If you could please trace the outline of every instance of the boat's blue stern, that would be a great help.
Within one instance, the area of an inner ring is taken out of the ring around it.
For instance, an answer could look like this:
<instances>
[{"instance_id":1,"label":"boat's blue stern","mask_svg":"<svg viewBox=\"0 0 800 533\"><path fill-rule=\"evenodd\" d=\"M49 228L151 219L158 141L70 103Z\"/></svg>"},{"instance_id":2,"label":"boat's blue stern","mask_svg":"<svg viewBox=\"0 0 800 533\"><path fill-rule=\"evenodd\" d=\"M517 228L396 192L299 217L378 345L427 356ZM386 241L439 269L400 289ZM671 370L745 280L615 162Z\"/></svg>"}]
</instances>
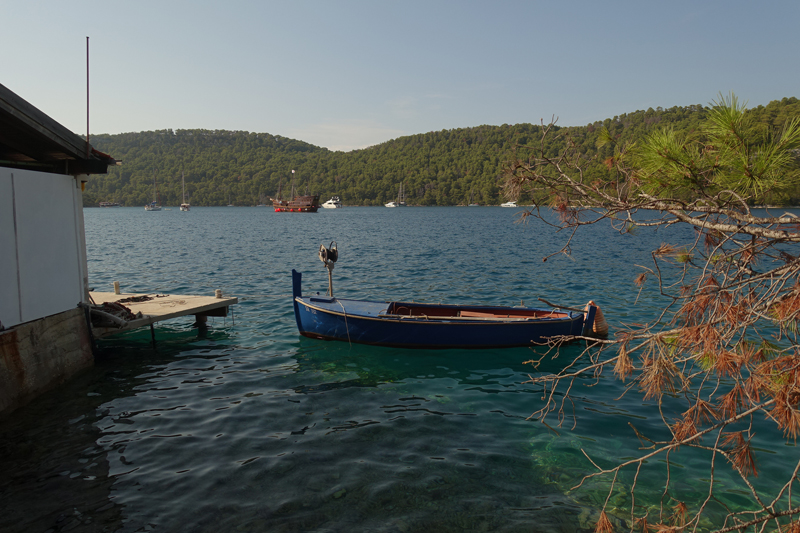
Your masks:
<instances>
[{"instance_id":1,"label":"boat's blue stern","mask_svg":"<svg viewBox=\"0 0 800 533\"><path fill-rule=\"evenodd\" d=\"M302 292L302 274L293 269L292 270L292 295L295 318L297 323L298 329L301 333L304 331L300 319L298 306L297 297L301 296Z\"/></svg>"}]
</instances>

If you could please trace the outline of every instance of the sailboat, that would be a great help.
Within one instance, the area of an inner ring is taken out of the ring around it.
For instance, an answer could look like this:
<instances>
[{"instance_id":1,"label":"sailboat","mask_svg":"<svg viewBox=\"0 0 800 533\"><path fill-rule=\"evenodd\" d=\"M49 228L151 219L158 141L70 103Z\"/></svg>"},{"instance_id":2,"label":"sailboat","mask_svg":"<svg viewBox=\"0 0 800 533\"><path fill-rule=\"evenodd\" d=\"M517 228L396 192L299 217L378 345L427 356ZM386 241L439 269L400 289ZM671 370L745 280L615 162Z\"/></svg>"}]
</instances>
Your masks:
<instances>
[{"instance_id":1,"label":"sailboat","mask_svg":"<svg viewBox=\"0 0 800 533\"><path fill-rule=\"evenodd\" d=\"M479 204L475 203L474 202L474 193L472 188L470 191L470 195L469 202L468 206L479 206Z\"/></svg>"},{"instance_id":2,"label":"sailboat","mask_svg":"<svg viewBox=\"0 0 800 533\"><path fill-rule=\"evenodd\" d=\"M404 185L405 184L401 183L399 189L398 196L396 201L391 201L385 204L385 207L391 207L389 208L398 207L404 207L407 205L405 201Z\"/></svg>"},{"instance_id":3,"label":"sailboat","mask_svg":"<svg viewBox=\"0 0 800 533\"><path fill-rule=\"evenodd\" d=\"M183 188L182 196L183 202L180 206L180 211L189 211L190 208L190 204L186 201L185 184L184 174L182 170L182 190Z\"/></svg>"},{"instance_id":4,"label":"sailboat","mask_svg":"<svg viewBox=\"0 0 800 533\"><path fill-rule=\"evenodd\" d=\"M153 170L154 194L154 201L149 204L145 205L144 209L147 211L161 211L161 206L157 202L157 194L156 179L155 170Z\"/></svg>"}]
</instances>

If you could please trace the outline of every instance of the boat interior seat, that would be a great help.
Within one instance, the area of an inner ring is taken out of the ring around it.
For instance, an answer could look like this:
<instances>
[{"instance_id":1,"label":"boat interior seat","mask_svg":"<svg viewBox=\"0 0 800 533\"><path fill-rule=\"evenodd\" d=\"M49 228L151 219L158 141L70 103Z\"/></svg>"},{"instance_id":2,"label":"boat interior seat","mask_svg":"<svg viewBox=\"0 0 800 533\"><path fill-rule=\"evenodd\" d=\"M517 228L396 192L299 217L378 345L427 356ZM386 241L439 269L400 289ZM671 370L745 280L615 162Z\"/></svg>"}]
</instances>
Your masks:
<instances>
[{"instance_id":1,"label":"boat interior seat","mask_svg":"<svg viewBox=\"0 0 800 533\"><path fill-rule=\"evenodd\" d=\"M460 311L460 317L488 318L507 318L511 315L505 314L491 313L465 310Z\"/></svg>"}]
</instances>

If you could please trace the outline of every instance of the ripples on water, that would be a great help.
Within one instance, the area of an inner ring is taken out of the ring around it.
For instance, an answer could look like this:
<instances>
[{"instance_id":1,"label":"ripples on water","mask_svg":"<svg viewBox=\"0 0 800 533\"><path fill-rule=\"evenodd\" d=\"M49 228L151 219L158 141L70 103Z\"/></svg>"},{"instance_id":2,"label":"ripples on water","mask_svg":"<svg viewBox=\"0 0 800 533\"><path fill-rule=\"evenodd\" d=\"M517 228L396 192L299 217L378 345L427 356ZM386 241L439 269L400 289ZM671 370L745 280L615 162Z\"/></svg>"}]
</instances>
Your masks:
<instances>
[{"instance_id":1,"label":"ripples on water","mask_svg":"<svg viewBox=\"0 0 800 533\"><path fill-rule=\"evenodd\" d=\"M573 531L590 530L606 494L603 482L581 492L567 491L591 468L580 449L605 466L637 449L627 422L658 435L661 423L635 394L617 401L622 385L604 378L592 389L576 388L577 428L570 423L556 431L526 418L541 406L541 391L523 383L535 369L522 362L542 355L528 349L419 351L369 347L306 339L298 336L290 302L292 267L304 272L305 292L327 290L327 273L315 255L320 244L339 243L340 259L334 271L334 292L342 297L535 305L537 297L581 308L590 298L600 303L612 327L654 317L659 302L646 293L638 298L630 282L660 241L692 238L690 233L618 235L607 227L588 228L573 243L573 257L541 258L557 251L564 237L541 225L514 225L513 210L495 208L348 208L311 215L277 214L266 208L198 208L148 213L139 208L85 209L90 278L96 290L109 290L116 279L125 292L211 294L218 288L241 299L230 318L213 320L209 334L200 337L187 318L156 327L157 349L151 348L147 330L101 341L102 356L94 369L22 409L0 424L0 531ZM701 498L705 482L690 475L680 482L687 495ZM655 475L641 486L657 503L664 481ZM544 361L545 370L557 370L559 361ZM626 505L623 489L614 502ZM724 502L737 504L733 491ZM577 354L573 346L561 358Z\"/></svg>"}]
</instances>

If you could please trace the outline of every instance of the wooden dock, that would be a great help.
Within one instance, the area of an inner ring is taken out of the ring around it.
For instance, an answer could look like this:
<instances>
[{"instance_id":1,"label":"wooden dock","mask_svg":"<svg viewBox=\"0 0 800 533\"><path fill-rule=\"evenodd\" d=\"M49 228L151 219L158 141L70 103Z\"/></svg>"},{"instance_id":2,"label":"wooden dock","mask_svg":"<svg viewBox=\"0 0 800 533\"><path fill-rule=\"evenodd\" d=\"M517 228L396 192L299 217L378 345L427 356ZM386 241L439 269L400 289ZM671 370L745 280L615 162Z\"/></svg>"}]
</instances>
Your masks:
<instances>
[{"instance_id":1,"label":"wooden dock","mask_svg":"<svg viewBox=\"0 0 800 533\"><path fill-rule=\"evenodd\" d=\"M128 308L135 318L126 319L115 325L92 326L92 333L96 338L148 326L152 327L154 323L174 318L190 315L195 315L197 325L204 325L208 316L224 317L228 315L228 307L239 302L237 297L229 297L182 295L116 293L112 292L90 292L91 300L98 306L108 302L121 304Z\"/></svg>"}]
</instances>

